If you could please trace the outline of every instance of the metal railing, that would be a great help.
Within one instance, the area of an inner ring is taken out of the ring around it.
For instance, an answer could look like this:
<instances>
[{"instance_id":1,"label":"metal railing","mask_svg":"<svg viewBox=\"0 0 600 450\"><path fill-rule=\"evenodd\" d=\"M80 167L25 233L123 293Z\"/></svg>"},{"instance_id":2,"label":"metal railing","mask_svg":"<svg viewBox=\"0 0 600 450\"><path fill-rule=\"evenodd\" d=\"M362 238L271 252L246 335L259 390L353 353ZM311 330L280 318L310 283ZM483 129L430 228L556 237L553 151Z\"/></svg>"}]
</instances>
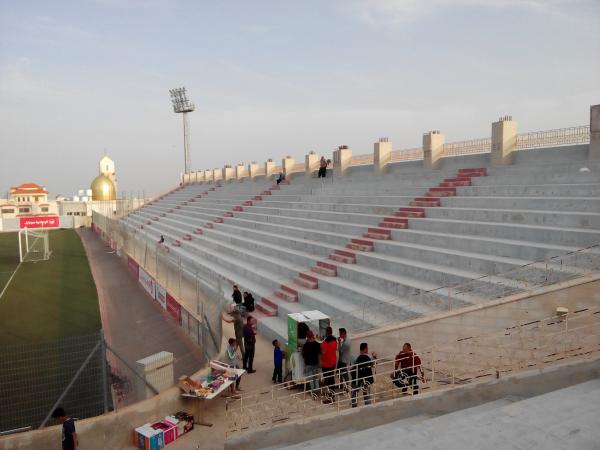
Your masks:
<instances>
[{"instance_id":1,"label":"metal railing","mask_svg":"<svg viewBox=\"0 0 600 450\"><path fill-rule=\"evenodd\" d=\"M352 156L350 164L350 166L365 165L373 164L374 162L374 157L373 153L369 153L371 154L365 154Z\"/></svg>"},{"instance_id":2,"label":"metal railing","mask_svg":"<svg viewBox=\"0 0 600 450\"><path fill-rule=\"evenodd\" d=\"M516 149L519 150L578 144L585 144L590 142L590 129L589 125L580 126L565 128L550 130L531 132L517 135Z\"/></svg>"},{"instance_id":3,"label":"metal railing","mask_svg":"<svg viewBox=\"0 0 600 450\"><path fill-rule=\"evenodd\" d=\"M443 346L437 345L417 352L421 360L420 368L410 364L403 368L395 354L373 360L373 377L357 378L356 365L341 369L335 369L334 373L313 375L296 381L275 385L271 389L246 393L238 400L228 401L227 409L228 434L269 427L282 422L299 420L330 413L338 414L354 405L374 404L407 396L411 397L419 393L452 388L459 385L496 379L519 371L545 367L570 358L585 358L600 352L600 309L591 309L569 314L562 317L555 316L506 328L502 331L465 340L456 340ZM329 375L333 376L333 384L321 387L321 382ZM421 368L424 376L420 379ZM354 376L346 377L347 372Z\"/></svg>"},{"instance_id":4,"label":"metal railing","mask_svg":"<svg viewBox=\"0 0 600 450\"><path fill-rule=\"evenodd\" d=\"M393 151L391 153L391 162L411 161L416 160L421 160L424 158L423 153L423 149L420 147L416 147L418 148L405 149Z\"/></svg>"},{"instance_id":5,"label":"metal railing","mask_svg":"<svg viewBox=\"0 0 600 450\"><path fill-rule=\"evenodd\" d=\"M292 173L305 172L305 164L303 163L295 163L291 168L290 172L288 173Z\"/></svg>"},{"instance_id":6,"label":"metal railing","mask_svg":"<svg viewBox=\"0 0 600 450\"><path fill-rule=\"evenodd\" d=\"M476 139L447 143L443 145L443 157L449 157L481 153L491 153L491 138L480 138Z\"/></svg>"}]
</instances>

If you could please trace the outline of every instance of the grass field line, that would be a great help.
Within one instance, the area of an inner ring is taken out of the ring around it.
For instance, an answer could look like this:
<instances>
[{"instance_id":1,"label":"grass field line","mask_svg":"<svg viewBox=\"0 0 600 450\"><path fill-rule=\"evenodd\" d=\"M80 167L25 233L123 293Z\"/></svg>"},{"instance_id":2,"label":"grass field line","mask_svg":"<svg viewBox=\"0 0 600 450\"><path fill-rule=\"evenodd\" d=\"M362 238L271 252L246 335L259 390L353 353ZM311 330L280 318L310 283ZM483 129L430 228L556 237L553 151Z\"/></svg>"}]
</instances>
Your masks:
<instances>
[{"instance_id":1,"label":"grass field line","mask_svg":"<svg viewBox=\"0 0 600 450\"><path fill-rule=\"evenodd\" d=\"M23 262L19 262L19 263L16 267L11 276L10 276L3 289L1 293L0 291L0 300L1 300L4 294L21 265L22 263ZM4 272L7 273L9 272Z\"/></svg>"},{"instance_id":2,"label":"grass field line","mask_svg":"<svg viewBox=\"0 0 600 450\"><path fill-rule=\"evenodd\" d=\"M12 274L9 278L4 287L0 293L0 301L11 282L18 270L22 264L21 260L14 270ZM36 238L32 245L31 244L31 248L33 248L35 244L35 243L41 238L37 237ZM7 273L9 272L5 272L3 273Z\"/></svg>"}]
</instances>

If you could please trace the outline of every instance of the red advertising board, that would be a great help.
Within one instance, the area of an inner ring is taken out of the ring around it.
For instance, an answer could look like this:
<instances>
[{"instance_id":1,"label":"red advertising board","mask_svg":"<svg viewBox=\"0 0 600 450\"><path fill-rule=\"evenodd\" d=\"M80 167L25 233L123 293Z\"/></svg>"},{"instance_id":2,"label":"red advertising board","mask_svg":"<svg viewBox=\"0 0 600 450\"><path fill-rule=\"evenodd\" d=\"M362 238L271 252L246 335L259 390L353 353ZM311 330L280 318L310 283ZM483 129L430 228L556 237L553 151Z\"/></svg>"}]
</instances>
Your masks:
<instances>
[{"instance_id":1,"label":"red advertising board","mask_svg":"<svg viewBox=\"0 0 600 450\"><path fill-rule=\"evenodd\" d=\"M139 266L138 264L132 257L128 256L128 268L132 276L137 280L139 276Z\"/></svg>"},{"instance_id":2,"label":"red advertising board","mask_svg":"<svg viewBox=\"0 0 600 450\"><path fill-rule=\"evenodd\" d=\"M20 228L59 228L59 216L34 216L32 217L21 217L19 220L19 224Z\"/></svg>"},{"instance_id":3,"label":"red advertising board","mask_svg":"<svg viewBox=\"0 0 600 450\"><path fill-rule=\"evenodd\" d=\"M166 297L166 308L168 312L177 322L178 323L180 323L181 309L181 308L178 302L167 292Z\"/></svg>"}]
</instances>

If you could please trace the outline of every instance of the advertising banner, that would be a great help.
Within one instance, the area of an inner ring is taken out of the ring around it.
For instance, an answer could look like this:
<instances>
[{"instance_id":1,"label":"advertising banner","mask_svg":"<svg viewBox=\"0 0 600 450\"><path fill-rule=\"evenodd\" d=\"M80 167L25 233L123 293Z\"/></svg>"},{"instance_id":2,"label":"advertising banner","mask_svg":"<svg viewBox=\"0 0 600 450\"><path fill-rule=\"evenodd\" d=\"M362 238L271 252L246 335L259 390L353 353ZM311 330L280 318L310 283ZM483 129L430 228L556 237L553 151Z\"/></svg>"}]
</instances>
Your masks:
<instances>
[{"instance_id":1,"label":"advertising banner","mask_svg":"<svg viewBox=\"0 0 600 450\"><path fill-rule=\"evenodd\" d=\"M167 292L166 297L166 308L169 314L175 319L177 323L181 324L181 308L179 303Z\"/></svg>"},{"instance_id":2,"label":"advertising banner","mask_svg":"<svg viewBox=\"0 0 600 450\"><path fill-rule=\"evenodd\" d=\"M143 269L139 266L139 275L138 279L143 288L155 299L155 292L156 288L154 279Z\"/></svg>"},{"instance_id":3,"label":"advertising banner","mask_svg":"<svg viewBox=\"0 0 600 450\"><path fill-rule=\"evenodd\" d=\"M139 279L139 266L135 260L130 256L128 256L128 268L131 274L136 280Z\"/></svg>"},{"instance_id":4,"label":"advertising banner","mask_svg":"<svg viewBox=\"0 0 600 450\"><path fill-rule=\"evenodd\" d=\"M166 310L167 308L167 292L163 287L158 284L156 284L155 297L156 299L162 307L162 308Z\"/></svg>"},{"instance_id":5,"label":"advertising banner","mask_svg":"<svg viewBox=\"0 0 600 450\"><path fill-rule=\"evenodd\" d=\"M19 218L19 224L20 228L59 228L59 216L35 216L33 217L23 217Z\"/></svg>"}]
</instances>

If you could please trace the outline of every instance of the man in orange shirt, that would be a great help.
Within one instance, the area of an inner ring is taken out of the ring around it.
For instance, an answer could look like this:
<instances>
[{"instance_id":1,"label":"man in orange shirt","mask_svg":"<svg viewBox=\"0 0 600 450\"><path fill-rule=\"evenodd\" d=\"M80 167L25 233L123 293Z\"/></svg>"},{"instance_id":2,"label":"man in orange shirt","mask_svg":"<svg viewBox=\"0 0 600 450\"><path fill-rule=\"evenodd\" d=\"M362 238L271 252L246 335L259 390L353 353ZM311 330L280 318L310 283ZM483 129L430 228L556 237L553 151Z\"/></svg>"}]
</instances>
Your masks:
<instances>
[{"instance_id":1,"label":"man in orange shirt","mask_svg":"<svg viewBox=\"0 0 600 450\"><path fill-rule=\"evenodd\" d=\"M327 396L327 390L331 388L335 383L335 372L337 361L337 340L333 335L331 327L327 327L325 340L321 344L321 364L323 375L323 384L325 387ZM329 399L325 402L332 402Z\"/></svg>"}]
</instances>

